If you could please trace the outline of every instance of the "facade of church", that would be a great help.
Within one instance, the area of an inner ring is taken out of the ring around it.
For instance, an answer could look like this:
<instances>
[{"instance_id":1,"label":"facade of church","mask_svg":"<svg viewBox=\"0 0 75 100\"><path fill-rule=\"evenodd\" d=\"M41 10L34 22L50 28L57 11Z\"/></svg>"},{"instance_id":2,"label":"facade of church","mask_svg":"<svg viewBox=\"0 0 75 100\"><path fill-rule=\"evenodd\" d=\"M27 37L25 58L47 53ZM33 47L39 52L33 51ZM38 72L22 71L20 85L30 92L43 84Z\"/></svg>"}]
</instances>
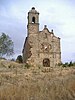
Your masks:
<instances>
[{"instance_id":1,"label":"facade of church","mask_svg":"<svg viewBox=\"0 0 75 100\"><path fill-rule=\"evenodd\" d=\"M36 11L34 7L32 7L32 8L28 13L28 18L27 33L27 37L26 37L23 49L23 62L26 63L27 63L34 66L39 66L50 67L54 67L59 63L61 63L61 53L60 42L60 38L55 36L53 30L49 31L46 25L45 25L43 30L41 31L39 31L39 12Z\"/></svg>"}]
</instances>

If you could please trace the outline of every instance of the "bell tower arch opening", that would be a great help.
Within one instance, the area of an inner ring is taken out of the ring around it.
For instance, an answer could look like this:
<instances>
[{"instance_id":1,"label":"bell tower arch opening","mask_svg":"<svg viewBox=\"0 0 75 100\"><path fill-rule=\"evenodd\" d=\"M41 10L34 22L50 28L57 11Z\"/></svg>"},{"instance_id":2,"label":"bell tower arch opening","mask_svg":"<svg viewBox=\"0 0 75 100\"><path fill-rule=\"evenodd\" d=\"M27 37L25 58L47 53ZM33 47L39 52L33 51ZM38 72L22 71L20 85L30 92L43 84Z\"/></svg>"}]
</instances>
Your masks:
<instances>
[{"instance_id":1,"label":"bell tower arch opening","mask_svg":"<svg viewBox=\"0 0 75 100\"><path fill-rule=\"evenodd\" d=\"M32 23L35 23L35 17L32 17Z\"/></svg>"},{"instance_id":2,"label":"bell tower arch opening","mask_svg":"<svg viewBox=\"0 0 75 100\"><path fill-rule=\"evenodd\" d=\"M50 67L50 62L49 58L44 58L43 61L43 66L46 67Z\"/></svg>"}]
</instances>

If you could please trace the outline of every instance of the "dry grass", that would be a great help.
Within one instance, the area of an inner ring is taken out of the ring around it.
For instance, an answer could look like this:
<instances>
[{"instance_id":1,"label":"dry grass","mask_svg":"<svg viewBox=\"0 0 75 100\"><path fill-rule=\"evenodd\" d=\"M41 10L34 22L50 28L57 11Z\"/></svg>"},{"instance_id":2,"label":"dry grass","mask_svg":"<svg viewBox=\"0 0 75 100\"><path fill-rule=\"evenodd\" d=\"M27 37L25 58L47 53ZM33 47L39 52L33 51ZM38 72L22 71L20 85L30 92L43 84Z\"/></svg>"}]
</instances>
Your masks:
<instances>
[{"instance_id":1,"label":"dry grass","mask_svg":"<svg viewBox=\"0 0 75 100\"><path fill-rule=\"evenodd\" d=\"M24 65L13 62L1 61L0 64L0 100L75 100L75 68L63 68L47 69L49 68L43 69L33 68L33 67L29 69L25 69L24 66ZM11 67L7 67L10 65L11 65Z\"/></svg>"}]
</instances>

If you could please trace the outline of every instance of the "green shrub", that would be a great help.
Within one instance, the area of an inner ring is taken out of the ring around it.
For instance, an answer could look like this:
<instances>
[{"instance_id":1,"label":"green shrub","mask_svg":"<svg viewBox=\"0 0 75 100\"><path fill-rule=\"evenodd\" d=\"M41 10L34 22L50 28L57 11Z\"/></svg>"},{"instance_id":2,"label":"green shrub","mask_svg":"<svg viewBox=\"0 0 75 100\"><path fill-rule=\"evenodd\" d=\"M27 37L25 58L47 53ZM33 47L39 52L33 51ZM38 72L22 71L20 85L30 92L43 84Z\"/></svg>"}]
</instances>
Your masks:
<instances>
[{"instance_id":1,"label":"green shrub","mask_svg":"<svg viewBox=\"0 0 75 100\"><path fill-rule=\"evenodd\" d=\"M68 65L69 67L73 66L73 64L71 60L70 63Z\"/></svg>"},{"instance_id":2,"label":"green shrub","mask_svg":"<svg viewBox=\"0 0 75 100\"><path fill-rule=\"evenodd\" d=\"M25 69L26 67L27 69L31 67L31 64L30 66L27 62L25 65Z\"/></svg>"},{"instance_id":3,"label":"green shrub","mask_svg":"<svg viewBox=\"0 0 75 100\"><path fill-rule=\"evenodd\" d=\"M63 67L67 67L64 63L62 66Z\"/></svg>"},{"instance_id":4,"label":"green shrub","mask_svg":"<svg viewBox=\"0 0 75 100\"><path fill-rule=\"evenodd\" d=\"M68 67L68 62L64 63L66 64L62 64L62 67Z\"/></svg>"},{"instance_id":5,"label":"green shrub","mask_svg":"<svg viewBox=\"0 0 75 100\"><path fill-rule=\"evenodd\" d=\"M73 66L75 66L75 62L73 62Z\"/></svg>"},{"instance_id":6,"label":"green shrub","mask_svg":"<svg viewBox=\"0 0 75 100\"><path fill-rule=\"evenodd\" d=\"M67 62L63 64L62 63L62 67L71 67L75 65L75 61L74 64L71 60L69 63Z\"/></svg>"},{"instance_id":7,"label":"green shrub","mask_svg":"<svg viewBox=\"0 0 75 100\"><path fill-rule=\"evenodd\" d=\"M21 55L19 55L16 60L18 63L23 63L23 59Z\"/></svg>"},{"instance_id":8,"label":"green shrub","mask_svg":"<svg viewBox=\"0 0 75 100\"><path fill-rule=\"evenodd\" d=\"M62 61L61 63L58 63L58 66L62 66L63 65Z\"/></svg>"}]
</instances>

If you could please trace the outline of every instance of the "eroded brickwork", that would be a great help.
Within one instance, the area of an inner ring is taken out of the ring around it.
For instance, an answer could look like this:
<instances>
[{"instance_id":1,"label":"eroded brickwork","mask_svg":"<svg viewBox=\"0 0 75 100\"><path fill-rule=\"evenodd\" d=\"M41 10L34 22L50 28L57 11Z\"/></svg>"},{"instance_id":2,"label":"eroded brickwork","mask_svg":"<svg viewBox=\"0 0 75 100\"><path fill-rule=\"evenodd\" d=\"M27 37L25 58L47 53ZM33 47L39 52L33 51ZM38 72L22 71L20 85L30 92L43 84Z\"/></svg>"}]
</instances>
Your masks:
<instances>
[{"instance_id":1,"label":"eroded brickwork","mask_svg":"<svg viewBox=\"0 0 75 100\"><path fill-rule=\"evenodd\" d=\"M41 31L39 31L39 13L35 10L34 6L28 13L28 23L27 28L28 30L28 34L26 39L25 42L23 49L23 61L26 63L28 63L35 66L39 66L43 67L41 66L48 67L54 67L59 63L61 63L61 55L60 42L60 38L55 36L53 30L50 32L47 27L46 25L45 25L43 30Z\"/></svg>"}]
</instances>

